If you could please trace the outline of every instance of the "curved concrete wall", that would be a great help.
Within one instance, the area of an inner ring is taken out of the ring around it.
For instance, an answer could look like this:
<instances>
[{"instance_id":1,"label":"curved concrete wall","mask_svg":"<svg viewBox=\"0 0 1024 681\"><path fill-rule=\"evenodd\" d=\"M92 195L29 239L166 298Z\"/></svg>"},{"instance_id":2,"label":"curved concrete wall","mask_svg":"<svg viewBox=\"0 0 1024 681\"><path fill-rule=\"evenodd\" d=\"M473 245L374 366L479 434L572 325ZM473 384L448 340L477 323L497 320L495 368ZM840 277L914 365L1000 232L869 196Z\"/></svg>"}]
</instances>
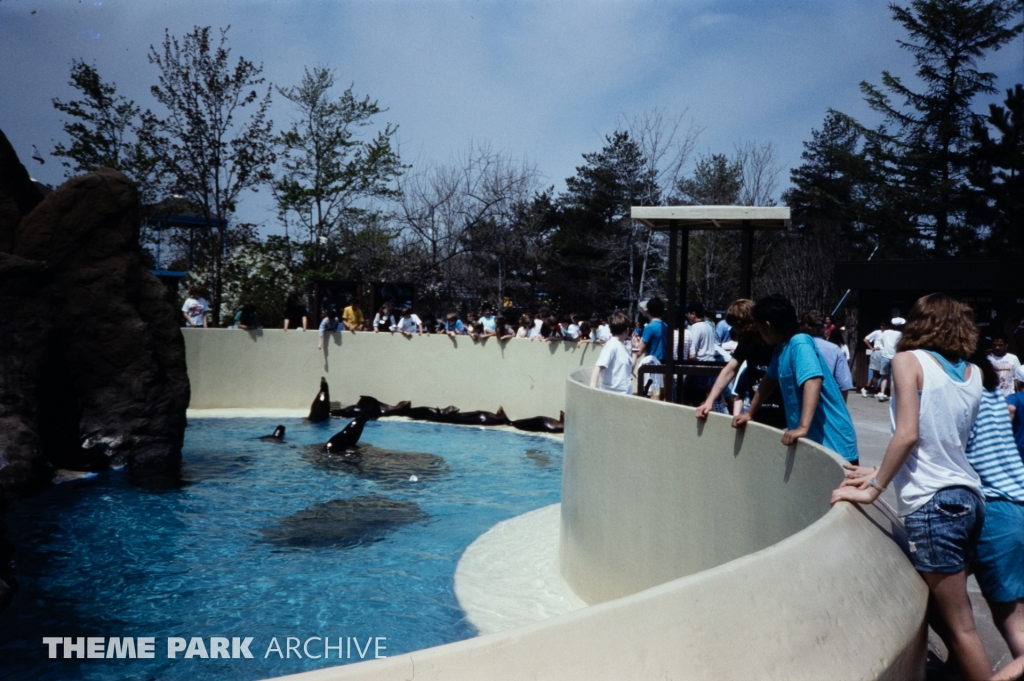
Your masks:
<instances>
[{"instance_id":1,"label":"curved concrete wall","mask_svg":"<svg viewBox=\"0 0 1024 681\"><path fill-rule=\"evenodd\" d=\"M582 598L592 604L629 594L748 555L791 536L827 513L830 493L844 479L840 460L803 439L794 447L782 447L776 430L755 426L735 431L727 418L715 416L702 423L693 416L694 410L665 403L626 398L587 387L588 371L577 371L568 382L562 498L561 570L567 581Z\"/></svg>"},{"instance_id":2,"label":"curved concrete wall","mask_svg":"<svg viewBox=\"0 0 1024 681\"><path fill-rule=\"evenodd\" d=\"M365 333L336 333L325 339L324 350L317 350L317 331L264 330L255 332L221 329L183 329L192 395L190 408L283 408L308 409L317 392L320 375L329 379L332 400L351 405L362 395L370 395L388 404L410 399L415 406L457 406L464 411L479 410L496 411L501 405L512 420L540 415L556 417L565 403L565 375L583 366L592 366L598 356L593 347L564 342L546 343L517 339L501 342L491 338L475 343L467 337L418 336L408 339L400 335Z\"/></svg>"},{"instance_id":3,"label":"curved concrete wall","mask_svg":"<svg viewBox=\"0 0 1024 681\"><path fill-rule=\"evenodd\" d=\"M699 428L690 409L596 391L570 378L568 388L562 538L563 574L593 606L518 629L381 660L290 676L297 681L322 681L347 679L496 680L531 678L559 680L632 679L921 679L924 671L926 587L903 554L901 529L894 517L879 508L844 504L828 509L828 493L841 477L840 459L812 443L786 449L778 441L778 432L753 425L740 437L720 417Z\"/></svg>"}]
</instances>

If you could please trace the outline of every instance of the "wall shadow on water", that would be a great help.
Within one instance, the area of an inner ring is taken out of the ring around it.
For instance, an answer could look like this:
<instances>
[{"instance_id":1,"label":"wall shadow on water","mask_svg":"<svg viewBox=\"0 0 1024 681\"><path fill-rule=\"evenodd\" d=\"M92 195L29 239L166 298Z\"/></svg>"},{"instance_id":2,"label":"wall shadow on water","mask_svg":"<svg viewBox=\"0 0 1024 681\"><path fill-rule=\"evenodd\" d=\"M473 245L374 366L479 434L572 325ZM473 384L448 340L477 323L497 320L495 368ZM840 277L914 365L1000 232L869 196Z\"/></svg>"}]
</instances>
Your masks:
<instances>
[{"instance_id":1,"label":"wall shadow on water","mask_svg":"<svg viewBox=\"0 0 1024 681\"><path fill-rule=\"evenodd\" d=\"M334 499L327 502L315 504L303 510L279 520L274 524L261 530L265 542L283 547L309 549L350 548L383 540L390 533L405 525L426 521L429 516L414 502L389 498L374 494L369 494L346 499Z\"/></svg>"},{"instance_id":2,"label":"wall shadow on water","mask_svg":"<svg viewBox=\"0 0 1024 681\"><path fill-rule=\"evenodd\" d=\"M323 451L323 445L313 445L306 447L302 458L318 470L333 473L342 473L383 483L402 484L409 483L410 477L415 475L420 482L445 475L451 471L442 457L427 453L395 451L378 448L368 443L362 443L350 449L351 456L347 458L339 455L330 455Z\"/></svg>"}]
</instances>

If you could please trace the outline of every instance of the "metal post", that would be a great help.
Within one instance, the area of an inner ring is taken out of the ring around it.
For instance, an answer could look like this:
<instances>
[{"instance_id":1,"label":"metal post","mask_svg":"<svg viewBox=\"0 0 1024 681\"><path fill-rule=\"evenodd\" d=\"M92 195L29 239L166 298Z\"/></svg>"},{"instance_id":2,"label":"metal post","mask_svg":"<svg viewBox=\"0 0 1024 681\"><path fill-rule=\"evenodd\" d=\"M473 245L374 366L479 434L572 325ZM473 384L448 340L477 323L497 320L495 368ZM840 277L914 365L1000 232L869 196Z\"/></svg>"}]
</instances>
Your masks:
<instances>
[{"instance_id":1,"label":"metal post","mask_svg":"<svg viewBox=\"0 0 1024 681\"><path fill-rule=\"evenodd\" d=\"M753 230L749 220L743 220L741 230L740 297L750 299L752 287L752 261L753 239Z\"/></svg>"},{"instance_id":2,"label":"metal post","mask_svg":"<svg viewBox=\"0 0 1024 681\"><path fill-rule=\"evenodd\" d=\"M680 320L680 328L685 327L685 313L688 300L688 265L690 229L687 226L681 229L680 255L679 268L680 273L679 288L679 305L680 309L683 313Z\"/></svg>"},{"instance_id":3,"label":"metal post","mask_svg":"<svg viewBox=\"0 0 1024 681\"><path fill-rule=\"evenodd\" d=\"M667 296L667 317L668 331L666 359L667 371L664 382L662 401L671 401L674 393L674 368L675 364L674 353L675 346L674 342L676 326L676 302L677 244L677 228L669 228L669 252L668 279L666 288Z\"/></svg>"}]
</instances>

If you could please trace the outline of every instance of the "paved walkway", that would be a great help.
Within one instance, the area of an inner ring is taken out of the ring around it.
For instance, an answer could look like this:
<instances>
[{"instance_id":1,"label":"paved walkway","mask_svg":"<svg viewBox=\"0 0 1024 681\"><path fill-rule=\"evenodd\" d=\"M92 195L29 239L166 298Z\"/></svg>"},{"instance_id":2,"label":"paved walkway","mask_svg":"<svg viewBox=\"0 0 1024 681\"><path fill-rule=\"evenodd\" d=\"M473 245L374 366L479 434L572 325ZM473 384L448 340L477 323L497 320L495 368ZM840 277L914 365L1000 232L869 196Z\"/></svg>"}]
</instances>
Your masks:
<instances>
[{"instance_id":1,"label":"paved walkway","mask_svg":"<svg viewBox=\"0 0 1024 681\"><path fill-rule=\"evenodd\" d=\"M889 403L880 403L874 398L866 399L855 393L850 393L848 405L857 433L859 453L862 465L876 466L881 462L890 438ZM1001 668L1012 659L1007 646L993 623L991 614L975 580L972 576L967 584L973 606L976 623L990 660L996 669ZM933 632L929 631L929 651L943 660L947 657L945 646ZM891 506L895 507L894 490L888 489L881 498ZM928 679L945 679L958 677L930 674Z\"/></svg>"}]
</instances>

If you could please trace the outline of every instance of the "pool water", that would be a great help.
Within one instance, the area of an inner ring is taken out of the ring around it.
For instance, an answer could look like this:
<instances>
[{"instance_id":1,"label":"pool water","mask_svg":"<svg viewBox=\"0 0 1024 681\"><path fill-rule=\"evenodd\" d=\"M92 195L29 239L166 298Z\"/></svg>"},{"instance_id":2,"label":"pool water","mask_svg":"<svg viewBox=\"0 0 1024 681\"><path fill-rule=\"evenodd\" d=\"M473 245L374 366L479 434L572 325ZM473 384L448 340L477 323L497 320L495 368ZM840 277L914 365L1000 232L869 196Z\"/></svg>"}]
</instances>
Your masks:
<instances>
[{"instance_id":1,"label":"pool water","mask_svg":"<svg viewBox=\"0 0 1024 681\"><path fill-rule=\"evenodd\" d=\"M8 535L15 544L21 590L0 618L0 679L260 679L372 658L375 653L389 656L475 636L454 596L453 575L464 548L495 523L560 500L561 443L553 439L496 430L388 420L367 424L360 444L372 444L360 466L341 464L311 450L310 445L324 442L345 424L344 420L312 425L301 419L192 419L186 434L181 485L139 486L122 470L56 486L16 505L7 517ZM51 660L42 637L155 637L154 659L64 659L60 646ZM251 659L203 659L191 639L201 636L205 653L213 637L250 638ZM168 657L168 637L189 641L192 658ZM259 441L279 422L288 427L284 443ZM324 660L323 639L331 643Z\"/></svg>"}]
</instances>

